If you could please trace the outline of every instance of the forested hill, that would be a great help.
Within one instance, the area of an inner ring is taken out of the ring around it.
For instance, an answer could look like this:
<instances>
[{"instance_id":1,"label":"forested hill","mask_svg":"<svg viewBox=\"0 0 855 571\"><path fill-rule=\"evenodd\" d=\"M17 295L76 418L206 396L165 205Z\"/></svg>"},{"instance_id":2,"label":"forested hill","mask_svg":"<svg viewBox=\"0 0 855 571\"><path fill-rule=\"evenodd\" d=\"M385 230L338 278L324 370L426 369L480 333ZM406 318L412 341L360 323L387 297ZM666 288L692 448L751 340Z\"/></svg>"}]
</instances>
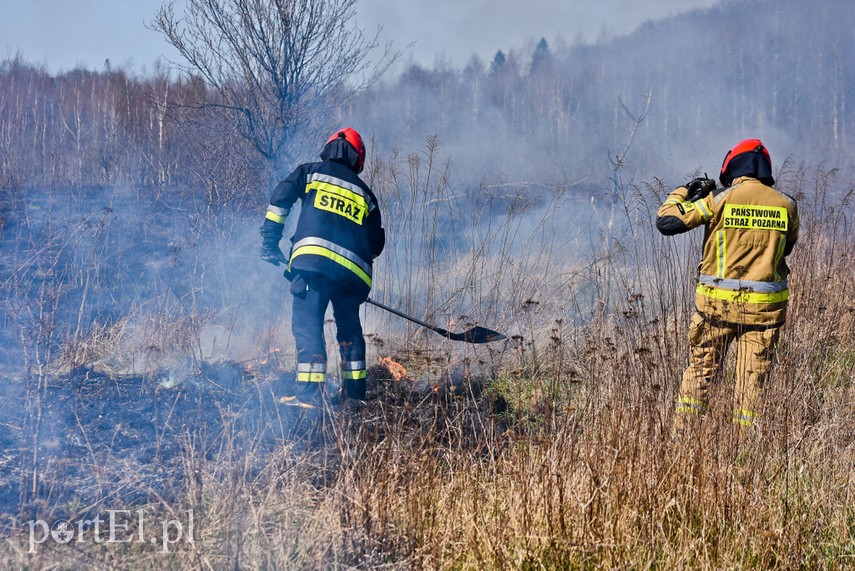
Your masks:
<instances>
[{"instance_id":1,"label":"forested hill","mask_svg":"<svg viewBox=\"0 0 855 571\"><path fill-rule=\"evenodd\" d=\"M631 35L583 45L533 38L528 46L499 46L492 62L474 59L464 68L414 66L359 95L342 98L339 113L295 137L289 158L270 166L236 133L234 122L217 113L197 109L207 92L202 82L157 70L143 74L108 68L98 71L77 70L54 76L20 58L0 62L0 189L124 184L144 188L183 188L205 193L214 203L255 208L267 198L269 168L287 171L293 161L315 156L319 129L325 131L341 123L353 124L373 143L372 154L383 158L393 147L408 153L424 149L426 139L434 134L463 186L494 178L515 182L564 180L596 187L607 183L617 164L624 179L645 180L652 176L678 179L697 169L715 171L725 151L743 137L760 137L768 144L777 168L786 159L835 167L852 166L855 121L855 8L850 0L755 0L732 2L643 25Z\"/></svg>"},{"instance_id":2,"label":"forested hill","mask_svg":"<svg viewBox=\"0 0 855 571\"><path fill-rule=\"evenodd\" d=\"M504 45L491 63L473 59L464 70L412 67L390 86L361 99L356 107L362 124L375 126L384 145L413 146L428 133L437 133L456 162L480 175L498 171L516 180L560 176L599 183L613 170L609 158L624 152L638 124L623 166L639 178L679 176L697 168L717 169L726 150L742 138L760 136L771 150L777 168L784 159L851 167L855 132L855 4L847 0L758 0L724 2L713 8L645 24L631 35L592 45L561 46L542 40L524 47Z\"/></svg>"}]
</instances>

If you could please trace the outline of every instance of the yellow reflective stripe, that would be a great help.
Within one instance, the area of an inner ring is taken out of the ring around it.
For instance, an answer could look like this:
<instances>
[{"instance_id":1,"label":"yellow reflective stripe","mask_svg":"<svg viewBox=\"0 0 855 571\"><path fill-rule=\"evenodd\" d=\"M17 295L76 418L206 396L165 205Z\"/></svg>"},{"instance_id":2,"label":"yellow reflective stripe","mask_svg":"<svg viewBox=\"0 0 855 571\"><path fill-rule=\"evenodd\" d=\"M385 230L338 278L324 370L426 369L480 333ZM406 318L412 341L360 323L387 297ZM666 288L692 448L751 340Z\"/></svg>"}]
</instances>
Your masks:
<instances>
[{"instance_id":1,"label":"yellow reflective stripe","mask_svg":"<svg viewBox=\"0 0 855 571\"><path fill-rule=\"evenodd\" d=\"M682 201L678 199L669 199L667 200L666 200L665 204L678 205L682 203Z\"/></svg>"},{"instance_id":2,"label":"yellow reflective stripe","mask_svg":"<svg viewBox=\"0 0 855 571\"><path fill-rule=\"evenodd\" d=\"M293 250L297 250L305 246L319 246L339 255L352 262L360 268L370 277L372 269L370 263L366 262L353 252L333 242L317 237L310 236L300 240L293 245Z\"/></svg>"},{"instance_id":3,"label":"yellow reflective stripe","mask_svg":"<svg viewBox=\"0 0 855 571\"><path fill-rule=\"evenodd\" d=\"M695 292L710 298L735 302L750 303L776 303L788 300L788 290L768 293L765 292L737 291L718 288L698 284Z\"/></svg>"},{"instance_id":4,"label":"yellow reflective stripe","mask_svg":"<svg viewBox=\"0 0 855 571\"><path fill-rule=\"evenodd\" d=\"M338 196L342 198L355 203L362 208L367 210L369 206L368 202L362 193L357 193L337 185L324 182L318 180L314 180L308 185L307 190L321 190Z\"/></svg>"},{"instance_id":5,"label":"yellow reflective stripe","mask_svg":"<svg viewBox=\"0 0 855 571\"><path fill-rule=\"evenodd\" d=\"M753 425L754 421L758 415L755 412L743 409L738 409L734 411L734 422L735 422L743 426L749 426Z\"/></svg>"},{"instance_id":6,"label":"yellow reflective stripe","mask_svg":"<svg viewBox=\"0 0 855 571\"><path fill-rule=\"evenodd\" d=\"M298 372L296 378L297 381L304 382L325 382L326 378L326 373L308 372Z\"/></svg>"},{"instance_id":7,"label":"yellow reflective stripe","mask_svg":"<svg viewBox=\"0 0 855 571\"><path fill-rule=\"evenodd\" d=\"M312 188L322 188L315 183L330 185L334 187L346 190L353 194L358 195L363 199L366 204L369 211L375 210L376 206L373 202L368 194L360 186L334 176L320 173L314 173L311 176L307 185L307 191Z\"/></svg>"},{"instance_id":8,"label":"yellow reflective stripe","mask_svg":"<svg viewBox=\"0 0 855 571\"><path fill-rule=\"evenodd\" d=\"M354 380L365 379L367 376L367 370L352 370L348 371L344 370L341 373L343 379Z\"/></svg>"},{"instance_id":9,"label":"yellow reflective stripe","mask_svg":"<svg viewBox=\"0 0 855 571\"><path fill-rule=\"evenodd\" d=\"M780 235L778 238L778 245L773 263L774 275L774 279L779 282L781 279L778 269L784 254L785 247L786 243L786 239L785 235Z\"/></svg>"},{"instance_id":10,"label":"yellow reflective stripe","mask_svg":"<svg viewBox=\"0 0 855 571\"><path fill-rule=\"evenodd\" d=\"M698 415L702 415L706 413L707 407L707 403L701 400L688 397L679 397L676 403L675 410L676 413L690 413Z\"/></svg>"},{"instance_id":11,"label":"yellow reflective stripe","mask_svg":"<svg viewBox=\"0 0 855 571\"><path fill-rule=\"evenodd\" d=\"M703 200L698 200L693 204L697 204L699 208L704 219L708 221L712 218L712 214L709 210L705 204Z\"/></svg>"},{"instance_id":12,"label":"yellow reflective stripe","mask_svg":"<svg viewBox=\"0 0 855 571\"><path fill-rule=\"evenodd\" d=\"M726 268L726 236L724 230L719 230L716 237L717 243L717 276L723 279Z\"/></svg>"},{"instance_id":13,"label":"yellow reflective stripe","mask_svg":"<svg viewBox=\"0 0 855 571\"><path fill-rule=\"evenodd\" d=\"M265 218L267 219L280 224L283 224L286 219L285 217L277 214L269 210L267 210Z\"/></svg>"},{"instance_id":14,"label":"yellow reflective stripe","mask_svg":"<svg viewBox=\"0 0 855 571\"><path fill-rule=\"evenodd\" d=\"M327 258L339 264L353 272L371 288L372 282L371 277L355 263L338 254L320 246L306 245L295 249L291 256L291 262L300 255L311 254L322 256Z\"/></svg>"}]
</instances>

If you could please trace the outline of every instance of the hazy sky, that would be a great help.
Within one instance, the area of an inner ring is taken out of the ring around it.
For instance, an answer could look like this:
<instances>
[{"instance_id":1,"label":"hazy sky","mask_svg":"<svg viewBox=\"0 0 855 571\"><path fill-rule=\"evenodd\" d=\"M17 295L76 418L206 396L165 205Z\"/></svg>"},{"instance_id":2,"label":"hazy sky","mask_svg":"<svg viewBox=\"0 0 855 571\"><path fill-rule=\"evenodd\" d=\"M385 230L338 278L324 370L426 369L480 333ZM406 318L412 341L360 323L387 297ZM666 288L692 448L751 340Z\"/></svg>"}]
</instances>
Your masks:
<instances>
[{"instance_id":1,"label":"hazy sky","mask_svg":"<svg viewBox=\"0 0 855 571\"><path fill-rule=\"evenodd\" d=\"M526 41L545 37L551 44L561 39L570 42L580 37L589 40L598 39L604 32L613 35L628 32L647 20L659 18L695 8L713 6L717 0L486 0L360 0L358 6L358 25L372 32L378 24L383 25L383 37L401 48L415 41L404 58L430 67L440 56L455 65L463 65L474 53L489 61L497 50L523 46ZM81 64L89 68L100 69L108 57L115 65L131 64L138 71L163 57L176 59L175 53L160 35L145 27L164 0L0 0L0 60L20 52L26 61L46 64L51 71L66 70Z\"/></svg>"}]
</instances>

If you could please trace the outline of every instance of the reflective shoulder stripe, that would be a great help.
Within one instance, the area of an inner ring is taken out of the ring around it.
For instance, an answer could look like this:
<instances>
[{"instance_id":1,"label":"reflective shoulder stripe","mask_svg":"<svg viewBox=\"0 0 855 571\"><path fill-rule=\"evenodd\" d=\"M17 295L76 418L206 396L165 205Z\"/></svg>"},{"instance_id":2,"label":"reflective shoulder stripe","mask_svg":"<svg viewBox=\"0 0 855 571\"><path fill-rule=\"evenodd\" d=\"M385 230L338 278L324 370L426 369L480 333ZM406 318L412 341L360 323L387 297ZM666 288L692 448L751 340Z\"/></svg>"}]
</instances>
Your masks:
<instances>
[{"instance_id":1,"label":"reflective shoulder stripe","mask_svg":"<svg viewBox=\"0 0 855 571\"><path fill-rule=\"evenodd\" d=\"M719 194L715 196L715 203L717 204L723 200L735 187L731 186Z\"/></svg>"},{"instance_id":2,"label":"reflective shoulder stripe","mask_svg":"<svg viewBox=\"0 0 855 571\"><path fill-rule=\"evenodd\" d=\"M372 270L371 265L366 262L354 253L338 245L326 240L315 237L310 237L300 240L294 245L291 257L292 262L297 257L308 254L312 254L325 257L339 264L353 272L371 288L372 282Z\"/></svg>"},{"instance_id":3,"label":"reflective shoulder stripe","mask_svg":"<svg viewBox=\"0 0 855 571\"><path fill-rule=\"evenodd\" d=\"M782 280L770 282L724 278L702 274L699 277L699 283L707 286L736 291L747 291L765 293L777 293L788 289L788 280Z\"/></svg>"},{"instance_id":4,"label":"reflective shoulder stripe","mask_svg":"<svg viewBox=\"0 0 855 571\"><path fill-rule=\"evenodd\" d=\"M767 293L765 292L756 292L741 290L732 290L709 286L699 283L696 288L696 292L701 295L714 299L729 301L737 303L778 303L788 300L788 290Z\"/></svg>"},{"instance_id":5,"label":"reflective shoulder stripe","mask_svg":"<svg viewBox=\"0 0 855 571\"><path fill-rule=\"evenodd\" d=\"M678 199L669 199L665 201L665 204L678 205L684 202Z\"/></svg>"},{"instance_id":6,"label":"reflective shoulder stripe","mask_svg":"<svg viewBox=\"0 0 855 571\"><path fill-rule=\"evenodd\" d=\"M313 173L309 178L307 188L312 187L314 182L320 183L325 185L329 185L343 189L360 196L366 203L369 212L374 210L377 206L366 191L358 185L330 175L321 173Z\"/></svg>"}]
</instances>

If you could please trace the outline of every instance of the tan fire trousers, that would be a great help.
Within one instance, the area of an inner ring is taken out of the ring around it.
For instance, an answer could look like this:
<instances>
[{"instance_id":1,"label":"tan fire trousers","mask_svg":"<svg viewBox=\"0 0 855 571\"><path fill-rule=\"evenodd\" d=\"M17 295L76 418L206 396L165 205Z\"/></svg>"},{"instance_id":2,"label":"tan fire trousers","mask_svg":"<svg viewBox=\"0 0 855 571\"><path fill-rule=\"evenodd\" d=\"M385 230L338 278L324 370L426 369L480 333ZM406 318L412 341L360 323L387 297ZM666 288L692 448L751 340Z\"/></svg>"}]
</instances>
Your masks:
<instances>
[{"instance_id":1,"label":"tan fire trousers","mask_svg":"<svg viewBox=\"0 0 855 571\"><path fill-rule=\"evenodd\" d=\"M704 415L708 408L710 387L715 378L720 377L724 360L729 346L735 339L737 352L735 389L734 396L734 421L744 427L752 426L759 413L761 390L767 378L779 337L780 327L756 327L712 321L695 312L691 320L689 331L690 362L682 377L681 387L675 410L675 430L679 431L685 428L693 419Z\"/></svg>"}]
</instances>

